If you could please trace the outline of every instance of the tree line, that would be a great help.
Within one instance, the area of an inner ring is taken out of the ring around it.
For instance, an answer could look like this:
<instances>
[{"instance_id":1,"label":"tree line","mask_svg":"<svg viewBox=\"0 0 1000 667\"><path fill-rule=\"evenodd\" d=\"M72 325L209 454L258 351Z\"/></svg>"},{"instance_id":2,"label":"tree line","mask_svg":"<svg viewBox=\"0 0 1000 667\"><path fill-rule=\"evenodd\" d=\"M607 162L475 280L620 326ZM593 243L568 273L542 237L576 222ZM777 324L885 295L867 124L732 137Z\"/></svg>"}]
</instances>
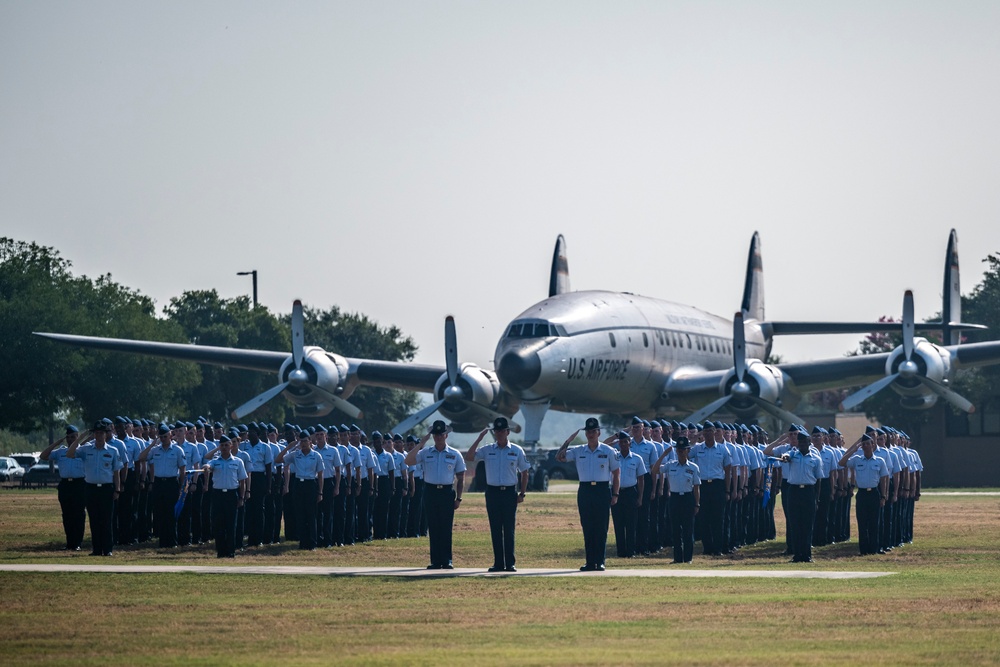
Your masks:
<instances>
[{"instance_id":1,"label":"tree line","mask_svg":"<svg viewBox=\"0 0 1000 667\"><path fill-rule=\"evenodd\" d=\"M188 291L173 299L158 313L153 299L115 281L109 273L95 278L73 274L71 262L53 248L3 237L0 243L0 429L20 433L48 431L64 422L87 423L97 418L122 414L168 420L201 416L224 421L230 410L277 383L271 374L128 354L76 348L31 335L35 331L282 351L290 351L290 314L278 314L261 305L254 307L247 296L223 300L215 290ZM344 355L395 361L412 361L418 347L395 326L382 326L359 313L344 313L334 305L326 310L304 308L306 342ZM350 399L378 429L396 423L416 409L420 400L415 392L366 387L358 390ZM270 401L250 418L280 422L293 419L292 405L283 399ZM343 415L331 413L330 420L343 421Z\"/></svg>"}]
</instances>

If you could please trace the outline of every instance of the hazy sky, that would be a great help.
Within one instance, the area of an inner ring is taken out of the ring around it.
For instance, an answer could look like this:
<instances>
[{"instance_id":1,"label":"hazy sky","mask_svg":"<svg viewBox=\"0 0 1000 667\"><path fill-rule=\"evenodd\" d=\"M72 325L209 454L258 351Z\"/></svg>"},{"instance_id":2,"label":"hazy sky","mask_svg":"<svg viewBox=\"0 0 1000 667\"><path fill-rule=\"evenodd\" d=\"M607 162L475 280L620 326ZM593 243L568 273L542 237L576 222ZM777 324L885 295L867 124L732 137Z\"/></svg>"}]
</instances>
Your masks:
<instances>
[{"instance_id":1,"label":"hazy sky","mask_svg":"<svg viewBox=\"0 0 1000 667\"><path fill-rule=\"evenodd\" d=\"M460 358L491 367L495 343L509 320L546 295L552 247L558 233L566 235L573 288L624 290L686 303L729 317L739 306L748 244L754 229L762 234L768 316L773 319L872 319L900 312L903 289L914 288L918 318L940 310L941 274L949 228L958 228L966 293L980 281L984 255L1000 251L1000 2L521 2L191 3L0 2L0 20L0 234L56 247L85 275L104 273L153 297L161 307L185 290L216 288L226 298L250 292L250 281L235 272L259 269L261 301L274 311L289 312L293 300L363 312L414 337L421 362L443 363L443 319L449 312L457 318ZM859 337L779 338L774 351L791 360L842 355Z\"/></svg>"}]
</instances>

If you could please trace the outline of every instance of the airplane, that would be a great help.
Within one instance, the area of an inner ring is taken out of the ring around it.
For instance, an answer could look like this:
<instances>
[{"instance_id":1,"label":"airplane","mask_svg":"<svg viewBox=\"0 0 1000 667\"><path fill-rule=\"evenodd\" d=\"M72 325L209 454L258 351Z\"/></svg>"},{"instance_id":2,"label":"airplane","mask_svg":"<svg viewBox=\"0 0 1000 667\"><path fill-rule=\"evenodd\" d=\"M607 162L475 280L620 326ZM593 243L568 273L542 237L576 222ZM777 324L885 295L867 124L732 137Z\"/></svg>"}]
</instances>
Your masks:
<instances>
[{"instance_id":1,"label":"airplane","mask_svg":"<svg viewBox=\"0 0 1000 667\"><path fill-rule=\"evenodd\" d=\"M898 393L905 408L928 409L942 399L969 413L975 406L947 387L957 370L1000 363L1000 340L960 345L961 331L987 327L961 322L957 233L952 229L945 261L942 322L914 323L912 292L905 293L903 322L782 322L765 320L760 236L755 231L750 244L741 307L731 320L693 307L625 292L571 291L565 238L557 237L551 266L548 297L523 311L510 322L496 346L494 371L458 361L456 324L450 315L445 321L446 367L345 357L318 347L305 346L301 302L293 304L291 353L35 332L40 336L81 347L146 354L207 364L277 373L279 384L234 410L232 417L239 420L279 394L285 394L300 416L321 417L337 409L357 419L361 412L347 400L362 385L402 389L433 394L435 401L391 429L406 433L437 411L460 432L477 431L500 415L511 417L520 409L525 423L523 439L528 447L537 444L547 411L685 416L685 421L699 421L724 408L745 421L763 411L786 423L804 423L793 412L803 394L824 389L866 386L843 401L848 409L888 386ZM903 343L887 353L770 365L767 361L776 335L901 331ZM915 335L916 331L941 330L945 346Z\"/></svg>"}]
</instances>

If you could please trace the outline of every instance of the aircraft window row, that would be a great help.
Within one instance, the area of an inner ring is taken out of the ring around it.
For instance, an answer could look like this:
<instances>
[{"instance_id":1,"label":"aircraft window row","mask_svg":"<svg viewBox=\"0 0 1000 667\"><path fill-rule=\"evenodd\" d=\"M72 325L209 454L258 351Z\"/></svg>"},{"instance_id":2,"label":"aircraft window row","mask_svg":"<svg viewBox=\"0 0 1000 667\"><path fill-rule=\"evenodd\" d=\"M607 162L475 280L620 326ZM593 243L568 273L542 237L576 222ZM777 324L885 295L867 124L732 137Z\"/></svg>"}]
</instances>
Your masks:
<instances>
[{"instance_id":1,"label":"aircraft window row","mask_svg":"<svg viewBox=\"0 0 1000 667\"><path fill-rule=\"evenodd\" d=\"M660 345L686 349L695 349L699 351L730 355L732 354L732 341L715 337L703 336L656 329L655 334ZM648 347L648 340L644 332L643 337L644 345Z\"/></svg>"}]
</instances>

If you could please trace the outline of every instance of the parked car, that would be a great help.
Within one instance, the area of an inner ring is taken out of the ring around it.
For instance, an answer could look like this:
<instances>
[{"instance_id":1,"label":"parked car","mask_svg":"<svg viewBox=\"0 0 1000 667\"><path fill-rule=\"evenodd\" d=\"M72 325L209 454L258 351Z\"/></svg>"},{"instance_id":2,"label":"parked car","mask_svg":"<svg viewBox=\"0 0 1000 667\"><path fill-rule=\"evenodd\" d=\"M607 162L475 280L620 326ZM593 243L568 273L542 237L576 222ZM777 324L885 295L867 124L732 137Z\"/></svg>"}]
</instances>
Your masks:
<instances>
[{"instance_id":1,"label":"parked car","mask_svg":"<svg viewBox=\"0 0 1000 667\"><path fill-rule=\"evenodd\" d=\"M47 462L43 462L32 466L23 475L21 482L21 486L31 488L46 487L52 485L57 485L60 481L60 477L57 465Z\"/></svg>"},{"instance_id":2,"label":"parked car","mask_svg":"<svg viewBox=\"0 0 1000 667\"><path fill-rule=\"evenodd\" d=\"M33 453L15 453L10 455L10 458L12 458L26 471L40 462L39 454Z\"/></svg>"},{"instance_id":3,"label":"parked car","mask_svg":"<svg viewBox=\"0 0 1000 667\"><path fill-rule=\"evenodd\" d=\"M13 457L0 457L0 481L16 481L21 479L26 472Z\"/></svg>"},{"instance_id":4,"label":"parked car","mask_svg":"<svg viewBox=\"0 0 1000 667\"><path fill-rule=\"evenodd\" d=\"M549 479L554 480L577 480L578 476L575 464L572 462L560 462L555 459L558 450L549 450L541 466L548 474Z\"/></svg>"}]
</instances>

